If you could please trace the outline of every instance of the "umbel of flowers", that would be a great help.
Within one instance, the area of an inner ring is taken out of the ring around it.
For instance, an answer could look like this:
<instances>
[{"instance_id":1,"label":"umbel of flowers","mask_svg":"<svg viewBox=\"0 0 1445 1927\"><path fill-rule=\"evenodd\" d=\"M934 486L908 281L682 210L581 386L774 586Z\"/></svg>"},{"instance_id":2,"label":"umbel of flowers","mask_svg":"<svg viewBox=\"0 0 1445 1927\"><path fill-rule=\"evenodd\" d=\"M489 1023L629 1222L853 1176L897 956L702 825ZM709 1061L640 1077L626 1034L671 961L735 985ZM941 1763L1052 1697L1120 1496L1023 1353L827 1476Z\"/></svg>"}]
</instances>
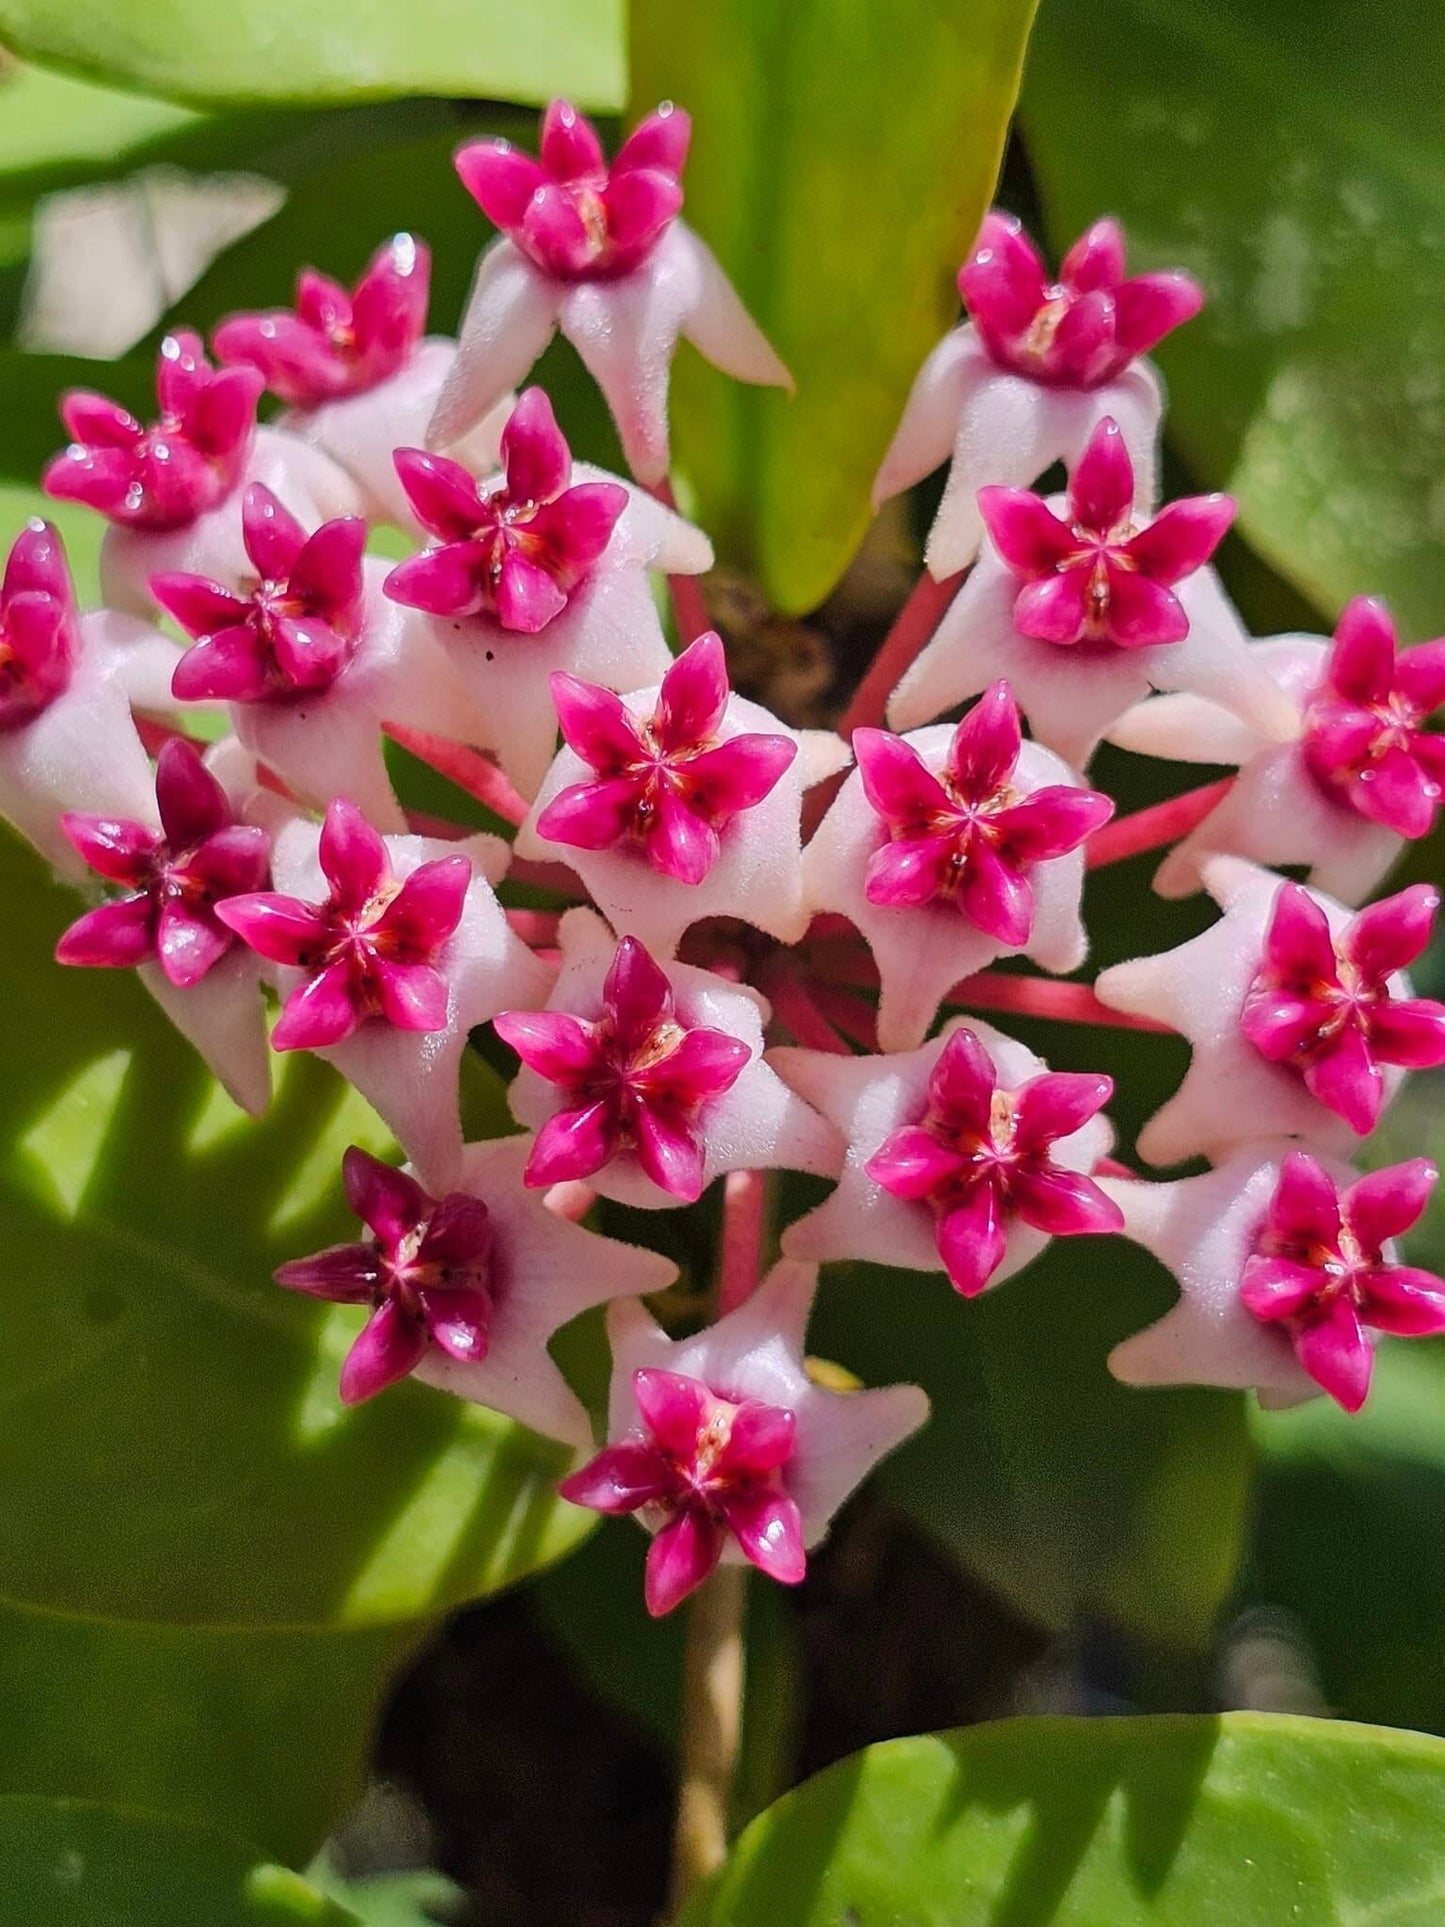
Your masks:
<instances>
[{"instance_id":1,"label":"umbel of flowers","mask_svg":"<svg viewBox=\"0 0 1445 1927\"><path fill-rule=\"evenodd\" d=\"M106 515L102 609L78 611L58 535L36 522L15 536L0 593L0 807L43 856L91 894L56 949L67 966L132 968L244 1106L265 1108L271 1052L316 1051L356 1085L394 1131L405 1170L351 1150L340 1178L362 1227L355 1241L284 1265L281 1286L359 1308L341 1398L370 1399L406 1375L512 1415L578 1450L565 1496L648 1529L647 1606L668 1612L723 1560L795 1584L847 1492L927 1415L917 1388L839 1391L814 1380L802 1347L822 1264L858 1258L934 1273L968 1344L969 1305L1062 1237L1128 1235L1176 1273L1179 1305L1114 1354L1122 1379L1251 1386L1273 1404L1326 1392L1352 1412L1366 1399L1376 1339L1445 1331L1445 1285L1399 1254L1436 1178L1423 1158L1362 1176L1350 1160L1410 1070L1445 1063L1445 1010L1410 987L1439 905L1425 885L1358 907L1442 804L1445 640L1401 650L1381 604L1352 603L1333 638L1251 639L1210 567L1232 503L1156 500L1162 387L1144 355L1203 299L1181 273L1127 275L1119 229L1101 220L1050 273L1016 222L991 214L958 279L968 316L927 360L878 476L878 499L951 462L927 558L937 587L906 609L838 734L794 730L732 689L722 640L687 619L711 545L669 506L666 383L680 333L741 380L789 382L706 246L680 219L689 119L671 107L643 122L609 163L589 123L561 101L544 114L538 159L492 140L462 148L457 171L498 232L483 253L459 343L426 335L428 251L409 235L385 241L354 291L305 270L294 309L238 316L162 347L153 425L93 394L69 395L48 491ZM1107 1076L1056 1072L1006 1031L1009 1011L1175 1028L1193 1047L1188 1076L1138 1140L1146 1162L1210 1161L1204 1176L1146 1180L1113 1161ZM1158 887L1210 892L1220 915L1201 938L1080 983L1085 867L1169 844ZM726 1187L716 1303L700 1329L679 1328L667 1259L587 1227L598 1194L653 1211L687 1210L716 1182ZM574 343L616 414L631 478L575 464L542 390L518 388L556 327ZM1237 766L1238 778L1121 822L1085 772L1103 736L1134 749ZM521 1061L509 1097L521 1135L463 1144L457 1078L471 1032L490 1024ZM382 758L389 735L477 796L512 835L473 835L403 809ZM614 1369L602 1439L546 1349L561 1324L605 1302ZM776 1232L783 1256L763 1275L764 1174L784 1169L835 1181L822 1205ZM377 522L403 529L415 552L391 568L366 554ZM509 908L512 879L551 888L559 910ZM187 730L198 704L231 729L204 751ZM674 586L675 651L656 610L650 574ZM1069 484L1047 502L1029 488L1059 458ZM287 407L274 427L255 425L264 387ZM1025 957L1033 974L990 974L999 957Z\"/></svg>"}]
</instances>

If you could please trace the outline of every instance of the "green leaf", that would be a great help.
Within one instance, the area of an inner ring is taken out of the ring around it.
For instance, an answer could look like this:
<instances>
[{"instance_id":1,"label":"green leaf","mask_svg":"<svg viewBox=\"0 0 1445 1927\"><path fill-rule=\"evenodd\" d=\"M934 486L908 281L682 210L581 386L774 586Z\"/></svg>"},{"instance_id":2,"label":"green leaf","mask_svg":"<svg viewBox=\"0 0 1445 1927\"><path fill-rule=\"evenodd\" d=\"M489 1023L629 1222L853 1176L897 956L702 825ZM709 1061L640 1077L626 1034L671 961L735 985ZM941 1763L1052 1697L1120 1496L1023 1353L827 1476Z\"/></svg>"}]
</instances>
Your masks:
<instances>
[{"instance_id":1,"label":"green leaf","mask_svg":"<svg viewBox=\"0 0 1445 1927\"><path fill-rule=\"evenodd\" d=\"M357 1410L339 1405L336 1370L359 1315L276 1290L270 1276L279 1261L355 1233L336 1186L340 1154L351 1140L385 1148L381 1125L333 1074L309 1059L288 1062L270 1117L253 1124L232 1106L128 973L60 971L49 954L78 901L41 880L37 863L7 840L0 851L7 929L0 973L9 1036L0 1138L0 1219L6 1231L0 1314L0 1595L24 1621L25 1663L0 1666L0 1791L50 1790L148 1803L199 1816L220 1804L273 1852L309 1850L351 1788L387 1668L431 1616L528 1573L573 1546L592 1522L554 1494L567 1452L494 1415L410 1383ZM478 1065L488 1109L483 1128L502 1126L501 1087Z\"/></svg>"},{"instance_id":2,"label":"green leaf","mask_svg":"<svg viewBox=\"0 0 1445 1927\"><path fill-rule=\"evenodd\" d=\"M678 364L673 419L678 464L698 492L699 516L727 563L757 570L779 609L798 613L818 605L837 581L867 529L871 483L919 364L957 312L953 277L992 193L1034 0L975 0L967 9L941 8L929 0L745 0L724 9L694 9L683 28L669 0L632 0L632 99L634 114L672 97L692 110L696 130L686 178L687 218L715 251L798 382L797 398L740 387L686 355Z\"/></svg>"},{"instance_id":3,"label":"green leaf","mask_svg":"<svg viewBox=\"0 0 1445 1927\"><path fill-rule=\"evenodd\" d=\"M83 1802L0 1797L0 1927L362 1927L359 1917L286 1868L262 1863L253 1851L221 1832L148 1814Z\"/></svg>"},{"instance_id":4,"label":"green leaf","mask_svg":"<svg viewBox=\"0 0 1445 1927\"><path fill-rule=\"evenodd\" d=\"M1438 1844L1445 1821L1445 1743L1417 1735L1252 1713L1217 1718L1013 1720L867 1748L786 1796L743 1833L722 1876L687 1909L682 1927L864 1927L887 1921L906 1927L1221 1927L1330 1927L1369 1921L1379 1927L1433 1927L1445 1909L1445 1876Z\"/></svg>"},{"instance_id":5,"label":"green leaf","mask_svg":"<svg viewBox=\"0 0 1445 1927\"><path fill-rule=\"evenodd\" d=\"M480 96L539 104L560 93L585 106L618 107L625 89L625 54L620 0L533 0L519 7L492 0L314 0L302 8L287 0L253 0L220 9L206 0L0 0L0 39L23 57L173 99L202 104L239 104L261 101L316 103L409 95Z\"/></svg>"},{"instance_id":6,"label":"green leaf","mask_svg":"<svg viewBox=\"0 0 1445 1927\"><path fill-rule=\"evenodd\" d=\"M1445 213L1445 161L1438 139L1438 79L1445 53L1445 15L1435 6L1371 10L1299 0L1262 10L1248 0L1047 0L1031 51L1022 115L1056 247L1106 209L1124 216L1140 266L1187 265L1210 294L1203 315L1162 347L1171 397L1170 434L1202 483L1237 495L1243 532L1277 570L1328 611L1359 591L1389 594L1407 630L1437 634L1445 591L1439 476L1445 465L1445 416L1436 399L1445 351L1445 260L1438 244Z\"/></svg>"},{"instance_id":7,"label":"green leaf","mask_svg":"<svg viewBox=\"0 0 1445 1927\"><path fill-rule=\"evenodd\" d=\"M338 1873L326 1855L307 1869L307 1878L324 1893L346 1907L367 1927L435 1927L436 1923L454 1920L465 1903L464 1891L444 1875L429 1870L345 1878Z\"/></svg>"},{"instance_id":8,"label":"green leaf","mask_svg":"<svg viewBox=\"0 0 1445 1927\"><path fill-rule=\"evenodd\" d=\"M1104 1363L1111 1345L1163 1312L1170 1288L1150 1258L1122 1241L1056 1240L1043 1259L980 1300L962 1302L942 1277L857 1265L827 1268L810 1344L880 1384L900 1379L921 1382L934 1402L930 1423L883 1466L878 1477L889 1495L1031 1619L1061 1629L1099 1616L1177 1649L1205 1645L1235 1576L1249 1500L1251 1461L1242 1398L1201 1388L1142 1392L1116 1384Z\"/></svg>"}]
</instances>

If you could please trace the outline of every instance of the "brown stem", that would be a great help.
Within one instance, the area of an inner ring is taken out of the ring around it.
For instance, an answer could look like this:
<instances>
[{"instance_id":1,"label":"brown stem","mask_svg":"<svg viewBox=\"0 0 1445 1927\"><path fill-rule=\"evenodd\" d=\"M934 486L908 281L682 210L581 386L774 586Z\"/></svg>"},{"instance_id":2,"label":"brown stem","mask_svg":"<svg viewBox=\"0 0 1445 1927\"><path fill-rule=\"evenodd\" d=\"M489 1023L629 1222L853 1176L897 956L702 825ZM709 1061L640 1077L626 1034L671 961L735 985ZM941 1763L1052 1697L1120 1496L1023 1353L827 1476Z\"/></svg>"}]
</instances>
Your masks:
<instances>
[{"instance_id":1,"label":"brown stem","mask_svg":"<svg viewBox=\"0 0 1445 1927\"><path fill-rule=\"evenodd\" d=\"M719 1565L694 1595L689 1607L684 1662L682 1741L669 1910L672 1919L678 1918L697 1885L722 1865L727 1853L731 1793L737 1762L744 1678L743 1632L747 1571L743 1565Z\"/></svg>"}]
</instances>

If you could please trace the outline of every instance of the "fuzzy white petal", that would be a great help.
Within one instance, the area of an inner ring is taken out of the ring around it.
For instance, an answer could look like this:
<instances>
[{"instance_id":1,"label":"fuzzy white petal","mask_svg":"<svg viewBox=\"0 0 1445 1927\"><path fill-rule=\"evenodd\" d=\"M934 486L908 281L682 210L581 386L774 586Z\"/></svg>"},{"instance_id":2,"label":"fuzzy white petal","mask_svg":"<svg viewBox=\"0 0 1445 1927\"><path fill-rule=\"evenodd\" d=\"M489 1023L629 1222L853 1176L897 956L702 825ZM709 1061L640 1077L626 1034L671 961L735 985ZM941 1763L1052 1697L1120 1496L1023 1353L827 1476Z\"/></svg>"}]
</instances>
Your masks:
<instances>
[{"instance_id":1,"label":"fuzzy white petal","mask_svg":"<svg viewBox=\"0 0 1445 1927\"><path fill-rule=\"evenodd\" d=\"M548 343L555 328L565 285L544 275L504 236L498 236L481 255L462 323L456 354L443 382L425 436L425 446L435 450L452 449L493 411L509 392L518 387Z\"/></svg>"}]
</instances>

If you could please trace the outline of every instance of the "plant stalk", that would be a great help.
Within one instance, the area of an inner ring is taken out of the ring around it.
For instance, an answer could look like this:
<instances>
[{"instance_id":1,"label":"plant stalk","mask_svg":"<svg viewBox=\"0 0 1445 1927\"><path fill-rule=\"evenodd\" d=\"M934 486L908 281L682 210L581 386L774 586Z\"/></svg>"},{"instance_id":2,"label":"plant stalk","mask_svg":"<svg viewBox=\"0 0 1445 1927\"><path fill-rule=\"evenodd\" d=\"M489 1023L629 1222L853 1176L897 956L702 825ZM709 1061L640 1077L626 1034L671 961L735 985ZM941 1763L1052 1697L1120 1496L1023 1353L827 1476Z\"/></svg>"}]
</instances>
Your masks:
<instances>
[{"instance_id":1,"label":"plant stalk","mask_svg":"<svg viewBox=\"0 0 1445 1927\"><path fill-rule=\"evenodd\" d=\"M748 1568L742 1565L719 1565L689 1603L684 1662L682 1747L668 1918L676 1921L697 1885L721 1866L727 1855L731 1793L738 1757L744 1678L743 1632Z\"/></svg>"}]
</instances>

